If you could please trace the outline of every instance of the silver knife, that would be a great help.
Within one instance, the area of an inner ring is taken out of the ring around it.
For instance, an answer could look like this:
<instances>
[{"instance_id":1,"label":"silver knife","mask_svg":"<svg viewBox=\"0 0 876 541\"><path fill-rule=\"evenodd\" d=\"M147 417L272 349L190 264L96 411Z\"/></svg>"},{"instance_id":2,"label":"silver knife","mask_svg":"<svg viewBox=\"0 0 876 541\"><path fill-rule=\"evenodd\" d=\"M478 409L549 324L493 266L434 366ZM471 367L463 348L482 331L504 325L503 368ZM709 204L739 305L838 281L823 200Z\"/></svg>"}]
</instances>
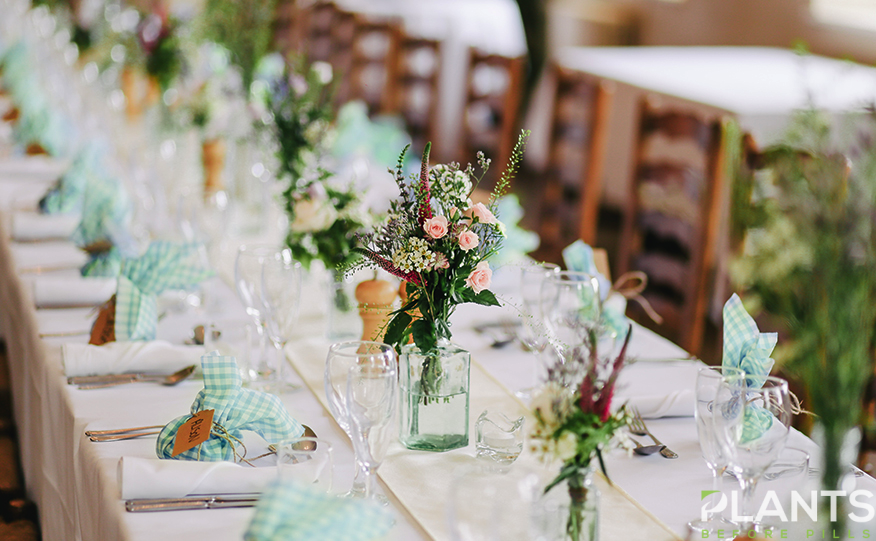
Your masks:
<instances>
[{"instance_id":1,"label":"silver knife","mask_svg":"<svg viewBox=\"0 0 876 541\"><path fill-rule=\"evenodd\" d=\"M131 512L150 512L184 510L209 509L252 507L258 503L259 494L244 496L212 497L165 498L153 499L140 499L126 500L126 511Z\"/></svg>"},{"instance_id":2,"label":"silver knife","mask_svg":"<svg viewBox=\"0 0 876 541\"><path fill-rule=\"evenodd\" d=\"M112 374L88 376L75 376L67 378L67 383L71 385L90 384L96 384L112 382L124 380L138 380L146 375L143 373L128 373L124 374Z\"/></svg>"}]
</instances>

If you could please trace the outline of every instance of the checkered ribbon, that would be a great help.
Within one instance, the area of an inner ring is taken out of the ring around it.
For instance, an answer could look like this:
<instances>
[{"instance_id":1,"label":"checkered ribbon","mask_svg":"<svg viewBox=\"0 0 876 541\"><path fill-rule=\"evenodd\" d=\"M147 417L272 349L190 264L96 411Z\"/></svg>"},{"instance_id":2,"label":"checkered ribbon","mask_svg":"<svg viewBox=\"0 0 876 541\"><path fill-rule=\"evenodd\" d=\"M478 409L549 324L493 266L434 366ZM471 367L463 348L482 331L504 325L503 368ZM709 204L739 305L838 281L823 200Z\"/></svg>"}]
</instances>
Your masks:
<instances>
[{"instance_id":1,"label":"checkered ribbon","mask_svg":"<svg viewBox=\"0 0 876 541\"><path fill-rule=\"evenodd\" d=\"M777 333L761 333L754 320L745 309L740 298L734 293L723 307L723 366L739 368L746 373L746 385L750 388L761 388L775 363L770 356L777 343ZM742 438L743 442L756 439L772 425L773 417L770 413L755 406L746 410Z\"/></svg>"},{"instance_id":2,"label":"checkered ribbon","mask_svg":"<svg viewBox=\"0 0 876 541\"><path fill-rule=\"evenodd\" d=\"M76 157L70 167L61 178L56 186L49 190L39 203L40 210L46 214L65 214L81 212L85 195L88 180L94 175L99 175L100 153L96 144L88 144Z\"/></svg>"},{"instance_id":3,"label":"checkered ribbon","mask_svg":"<svg viewBox=\"0 0 876 541\"><path fill-rule=\"evenodd\" d=\"M241 380L235 358L214 352L201 357L204 380L204 388L197 396L191 407L191 414L178 417L166 425L159 434L156 449L158 458L209 461L239 461L246 456L241 432L245 430L255 432L270 444L302 436L304 429L302 425L292 418L277 396L241 387ZM177 432L181 425L199 411L214 409L212 430L209 440L176 456L171 456Z\"/></svg>"},{"instance_id":4,"label":"checkered ribbon","mask_svg":"<svg viewBox=\"0 0 876 541\"><path fill-rule=\"evenodd\" d=\"M629 328L629 322L625 315L626 305L626 298L612 289L612 285L609 279L600 273L596 267L592 247L579 240L566 247L562 252L564 261L568 270L578 272L582 272L596 277L599 285L600 303L595 302L595 299L586 299L590 307L594 319L599 318L600 322L614 334L619 341L623 341Z\"/></svg>"},{"instance_id":5,"label":"checkered ribbon","mask_svg":"<svg viewBox=\"0 0 876 541\"><path fill-rule=\"evenodd\" d=\"M202 245L198 243L176 243L164 241L157 241L152 243L144 254L138 258L123 258L116 296L115 327L115 336L117 341L146 340L155 340L157 326L157 296L166 290L173 289L190 289L214 273L202 263L200 251Z\"/></svg>"},{"instance_id":6,"label":"checkered ribbon","mask_svg":"<svg viewBox=\"0 0 876 541\"><path fill-rule=\"evenodd\" d=\"M392 527L393 520L389 512L374 502L360 499L340 498L297 483L277 479L269 485L260 498L253 518L244 536L245 541L268 541L302 539L311 539L325 541L368 541L384 537Z\"/></svg>"}]
</instances>

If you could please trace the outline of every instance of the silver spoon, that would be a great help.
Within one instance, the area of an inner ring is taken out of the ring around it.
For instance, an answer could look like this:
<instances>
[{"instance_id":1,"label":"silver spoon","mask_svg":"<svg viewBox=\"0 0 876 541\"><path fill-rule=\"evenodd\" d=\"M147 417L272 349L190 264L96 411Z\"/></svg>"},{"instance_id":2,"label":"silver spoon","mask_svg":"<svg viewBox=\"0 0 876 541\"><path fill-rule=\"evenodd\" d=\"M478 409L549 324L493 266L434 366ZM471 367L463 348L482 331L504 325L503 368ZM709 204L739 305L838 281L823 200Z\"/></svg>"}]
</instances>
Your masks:
<instances>
[{"instance_id":1,"label":"silver spoon","mask_svg":"<svg viewBox=\"0 0 876 541\"><path fill-rule=\"evenodd\" d=\"M662 445L653 445L645 446L641 445L638 441L632 440L636 446L633 452L639 455L646 456L654 454L662 450L664 446Z\"/></svg>"}]
</instances>

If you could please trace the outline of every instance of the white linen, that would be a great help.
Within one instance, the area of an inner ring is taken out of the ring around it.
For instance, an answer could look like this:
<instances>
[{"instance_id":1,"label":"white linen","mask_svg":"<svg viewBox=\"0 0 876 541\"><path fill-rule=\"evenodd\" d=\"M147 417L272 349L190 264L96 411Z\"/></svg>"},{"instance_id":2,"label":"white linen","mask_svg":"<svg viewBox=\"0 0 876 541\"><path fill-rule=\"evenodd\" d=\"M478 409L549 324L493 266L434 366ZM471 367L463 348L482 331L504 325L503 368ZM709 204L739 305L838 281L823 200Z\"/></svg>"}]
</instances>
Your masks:
<instances>
[{"instance_id":1,"label":"white linen","mask_svg":"<svg viewBox=\"0 0 876 541\"><path fill-rule=\"evenodd\" d=\"M176 346L164 341L157 340L146 342L112 342L99 346L76 343L67 343L62 346L62 361L65 373L68 377L132 372L172 372L200 362L200 357L205 353L204 346Z\"/></svg>"},{"instance_id":2,"label":"white linen","mask_svg":"<svg viewBox=\"0 0 876 541\"><path fill-rule=\"evenodd\" d=\"M33 212L18 212L12 215L12 238L17 241L36 241L62 239L69 238L76 229L82 218L76 214L56 214L50 215Z\"/></svg>"},{"instance_id":3,"label":"white linen","mask_svg":"<svg viewBox=\"0 0 876 541\"><path fill-rule=\"evenodd\" d=\"M42 308L97 306L105 302L115 293L117 280L113 278L85 277L77 276L38 276L33 278L33 295L35 307Z\"/></svg>"},{"instance_id":4,"label":"white linen","mask_svg":"<svg viewBox=\"0 0 876 541\"><path fill-rule=\"evenodd\" d=\"M0 159L0 179L4 180L6 179L19 180L25 179L40 180L44 181L49 180L53 181L58 179L70 166L70 161L43 156L17 156Z\"/></svg>"},{"instance_id":5,"label":"white linen","mask_svg":"<svg viewBox=\"0 0 876 541\"><path fill-rule=\"evenodd\" d=\"M665 417L694 417L695 403L695 394L693 390L686 390L629 397L625 402L628 407L638 410L642 417L646 419L655 419ZM624 401L616 400L613 404L619 407Z\"/></svg>"},{"instance_id":6,"label":"white linen","mask_svg":"<svg viewBox=\"0 0 876 541\"><path fill-rule=\"evenodd\" d=\"M50 241L38 243L19 244L13 243L10 248L17 272L46 272L60 269L79 268L85 265L88 261L88 254L68 241Z\"/></svg>"},{"instance_id":7,"label":"white linen","mask_svg":"<svg viewBox=\"0 0 876 541\"><path fill-rule=\"evenodd\" d=\"M42 181L31 182L15 181L5 181L0 177L0 210L23 210L36 211L39 202L51 186L51 183ZM6 216L11 223L11 214Z\"/></svg>"},{"instance_id":8,"label":"white linen","mask_svg":"<svg viewBox=\"0 0 876 541\"><path fill-rule=\"evenodd\" d=\"M272 467L253 467L227 462L210 462L179 460L166 460L128 456L124 456L119 460L118 473L122 499L159 498L174 498L192 495L215 494L237 494L260 493L269 482L276 478L278 472Z\"/></svg>"}]
</instances>

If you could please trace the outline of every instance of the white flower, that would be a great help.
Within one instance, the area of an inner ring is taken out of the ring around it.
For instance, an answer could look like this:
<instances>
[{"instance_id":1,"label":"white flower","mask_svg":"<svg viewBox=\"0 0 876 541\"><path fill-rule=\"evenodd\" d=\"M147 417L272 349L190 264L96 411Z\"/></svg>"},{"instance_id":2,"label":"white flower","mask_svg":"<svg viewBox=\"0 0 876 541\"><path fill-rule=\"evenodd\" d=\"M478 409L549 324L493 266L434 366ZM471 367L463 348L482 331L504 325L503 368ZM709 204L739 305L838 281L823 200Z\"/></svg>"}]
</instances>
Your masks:
<instances>
[{"instance_id":1,"label":"white flower","mask_svg":"<svg viewBox=\"0 0 876 541\"><path fill-rule=\"evenodd\" d=\"M328 199L316 198L299 200L294 206L294 213L295 217L289 226L291 231L297 233L302 233L320 231L327 229L333 225L337 218L338 214L335 208Z\"/></svg>"},{"instance_id":2,"label":"white flower","mask_svg":"<svg viewBox=\"0 0 876 541\"><path fill-rule=\"evenodd\" d=\"M564 431L556 443L556 454L561 460L565 461L574 457L577 452L577 442L578 444L577 436L573 433L568 431Z\"/></svg>"},{"instance_id":3,"label":"white flower","mask_svg":"<svg viewBox=\"0 0 876 541\"><path fill-rule=\"evenodd\" d=\"M331 64L321 61L316 61L312 64L311 68L316 74L320 83L327 84L332 81L333 77L333 73Z\"/></svg>"}]
</instances>

